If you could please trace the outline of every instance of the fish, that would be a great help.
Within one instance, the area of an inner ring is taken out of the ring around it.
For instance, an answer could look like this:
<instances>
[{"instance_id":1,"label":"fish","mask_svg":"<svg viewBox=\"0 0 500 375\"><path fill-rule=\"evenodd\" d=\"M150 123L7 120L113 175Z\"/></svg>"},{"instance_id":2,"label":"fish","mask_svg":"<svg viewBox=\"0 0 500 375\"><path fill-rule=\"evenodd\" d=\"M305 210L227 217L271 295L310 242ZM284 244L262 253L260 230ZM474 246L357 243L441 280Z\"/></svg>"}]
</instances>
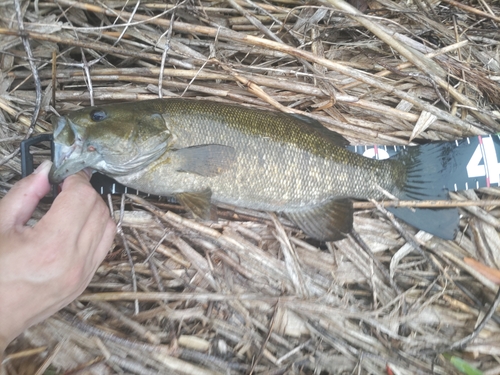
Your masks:
<instances>
[{"instance_id":1,"label":"fish","mask_svg":"<svg viewBox=\"0 0 500 375\"><path fill-rule=\"evenodd\" d=\"M276 212L285 215L307 235L320 241L335 241L345 238L353 229L353 200L398 198L403 199L448 199L448 192L443 183L450 153L445 144L433 143L408 148L388 160L371 159L347 150L348 141L341 135L324 127L320 122L308 116L250 108L245 106L214 101L177 98L166 98L90 107L53 117L54 161L49 177L52 183L60 183L68 176L86 168L90 168L114 179L125 186L150 194L174 197L197 218L209 220L214 204L220 203L257 210ZM460 226L458 209L390 208L394 215L414 226L444 239L454 239Z\"/></svg>"}]
</instances>

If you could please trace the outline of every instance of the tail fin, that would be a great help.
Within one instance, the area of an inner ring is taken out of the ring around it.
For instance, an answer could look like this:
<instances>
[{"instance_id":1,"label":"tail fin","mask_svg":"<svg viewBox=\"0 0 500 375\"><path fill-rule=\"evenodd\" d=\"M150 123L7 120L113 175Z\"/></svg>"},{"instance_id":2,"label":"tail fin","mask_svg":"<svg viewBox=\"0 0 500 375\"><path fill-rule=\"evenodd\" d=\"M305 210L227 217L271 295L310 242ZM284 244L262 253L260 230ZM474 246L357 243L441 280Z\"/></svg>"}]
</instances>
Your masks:
<instances>
[{"instance_id":1,"label":"tail fin","mask_svg":"<svg viewBox=\"0 0 500 375\"><path fill-rule=\"evenodd\" d=\"M399 160L405 165L407 172L407 180L398 197L403 200L422 200L449 199L447 186L456 162L453 157L453 145L447 141L440 143L432 143L408 148L393 157ZM449 240L454 239L459 228L459 213L457 208L438 209L424 208L388 208L394 215L407 223L438 237Z\"/></svg>"}]
</instances>

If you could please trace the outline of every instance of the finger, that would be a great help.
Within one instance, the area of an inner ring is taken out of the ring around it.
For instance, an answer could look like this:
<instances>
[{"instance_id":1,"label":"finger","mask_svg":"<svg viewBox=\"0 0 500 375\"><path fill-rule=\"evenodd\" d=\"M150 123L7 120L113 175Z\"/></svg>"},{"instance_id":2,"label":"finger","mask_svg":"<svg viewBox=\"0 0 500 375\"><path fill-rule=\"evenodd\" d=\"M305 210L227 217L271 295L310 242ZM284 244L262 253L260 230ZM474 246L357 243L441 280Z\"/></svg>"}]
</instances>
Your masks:
<instances>
[{"instance_id":1,"label":"finger","mask_svg":"<svg viewBox=\"0 0 500 375\"><path fill-rule=\"evenodd\" d=\"M116 230L116 226L113 220L109 219L105 226L105 230L99 243L92 247L91 251L87 255L81 262L82 264L85 263L85 269L89 274L88 281L85 285L86 287L94 275L107 254L110 250L115 236Z\"/></svg>"},{"instance_id":2,"label":"finger","mask_svg":"<svg viewBox=\"0 0 500 375\"><path fill-rule=\"evenodd\" d=\"M101 263L110 249L115 236L116 230L116 226L113 220L109 219L106 225L106 228L102 237L101 242L97 246L93 255L86 258L91 260L90 264L87 263L87 272L85 272L86 276L82 278L80 284L80 288L76 289L72 295L71 299L76 299L85 289L91 281Z\"/></svg>"},{"instance_id":3,"label":"finger","mask_svg":"<svg viewBox=\"0 0 500 375\"><path fill-rule=\"evenodd\" d=\"M45 160L31 175L17 182L0 202L0 217L2 217L1 225L5 228L11 228L17 226L24 226L31 217L40 200L50 191L50 185L48 179L48 174L52 164L50 160Z\"/></svg>"},{"instance_id":4,"label":"finger","mask_svg":"<svg viewBox=\"0 0 500 375\"><path fill-rule=\"evenodd\" d=\"M89 259L89 255L93 256L95 250L102 239L107 227L107 223L110 218L108 208L102 199L95 200L94 206L89 214L88 218L80 233L79 233L77 245L80 252L79 255Z\"/></svg>"},{"instance_id":5,"label":"finger","mask_svg":"<svg viewBox=\"0 0 500 375\"><path fill-rule=\"evenodd\" d=\"M89 182L89 177L85 172L80 172L66 178L63 183L61 193L57 196L49 210L36 226L41 230L43 228L52 229L56 228L60 233L64 233L66 238L78 238L79 234L86 223L97 201L101 199L93 188Z\"/></svg>"}]
</instances>

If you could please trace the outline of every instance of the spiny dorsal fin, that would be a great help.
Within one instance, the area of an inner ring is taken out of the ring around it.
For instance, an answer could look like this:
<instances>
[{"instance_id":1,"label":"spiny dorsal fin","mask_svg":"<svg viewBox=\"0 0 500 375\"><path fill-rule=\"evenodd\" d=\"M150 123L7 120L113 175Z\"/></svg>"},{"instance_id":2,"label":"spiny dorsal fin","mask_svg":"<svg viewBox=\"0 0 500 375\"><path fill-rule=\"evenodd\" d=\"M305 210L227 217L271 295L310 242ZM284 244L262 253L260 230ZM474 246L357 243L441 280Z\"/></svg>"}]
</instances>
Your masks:
<instances>
[{"instance_id":1,"label":"spiny dorsal fin","mask_svg":"<svg viewBox=\"0 0 500 375\"><path fill-rule=\"evenodd\" d=\"M328 139L334 144L338 146L343 147L349 145L349 142L340 134L334 131L332 131L326 128L318 121L310 117L304 115L298 114L289 114L292 116L307 124L313 129Z\"/></svg>"}]
</instances>

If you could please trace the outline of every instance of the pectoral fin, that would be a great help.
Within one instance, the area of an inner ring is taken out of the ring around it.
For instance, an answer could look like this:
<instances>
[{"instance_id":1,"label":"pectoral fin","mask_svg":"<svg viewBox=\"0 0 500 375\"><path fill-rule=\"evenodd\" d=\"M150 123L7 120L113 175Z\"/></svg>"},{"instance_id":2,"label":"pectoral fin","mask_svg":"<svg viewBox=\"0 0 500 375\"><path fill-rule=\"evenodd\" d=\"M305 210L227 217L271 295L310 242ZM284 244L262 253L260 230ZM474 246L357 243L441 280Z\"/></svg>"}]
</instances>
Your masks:
<instances>
[{"instance_id":1,"label":"pectoral fin","mask_svg":"<svg viewBox=\"0 0 500 375\"><path fill-rule=\"evenodd\" d=\"M218 175L231 167L236 158L236 153L234 148L229 146L213 144L206 145L194 146L181 149L175 151L176 157L179 157L179 164L178 171L183 172L194 173L206 177L212 177Z\"/></svg>"},{"instance_id":2,"label":"pectoral fin","mask_svg":"<svg viewBox=\"0 0 500 375\"><path fill-rule=\"evenodd\" d=\"M347 199L332 200L324 204L297 211L286 212L287 216L293 221L308 235L322 241L334 241L342 239L352 230L353 220L353 206L351 201Z\"/></svg>"},{"instance_id":3,"label":"pectoral fin","mask_svg":"<svg viewBox=\"0 0 500 375\"><path fill-rule=\"evenodd\" d=\"M200 192L190 192L180 193L175 195L176 199L194 215L202 219L207 220L211 218L211 197L212 193L210 189L207 189Z\"/></svg>"}]
</instances>

